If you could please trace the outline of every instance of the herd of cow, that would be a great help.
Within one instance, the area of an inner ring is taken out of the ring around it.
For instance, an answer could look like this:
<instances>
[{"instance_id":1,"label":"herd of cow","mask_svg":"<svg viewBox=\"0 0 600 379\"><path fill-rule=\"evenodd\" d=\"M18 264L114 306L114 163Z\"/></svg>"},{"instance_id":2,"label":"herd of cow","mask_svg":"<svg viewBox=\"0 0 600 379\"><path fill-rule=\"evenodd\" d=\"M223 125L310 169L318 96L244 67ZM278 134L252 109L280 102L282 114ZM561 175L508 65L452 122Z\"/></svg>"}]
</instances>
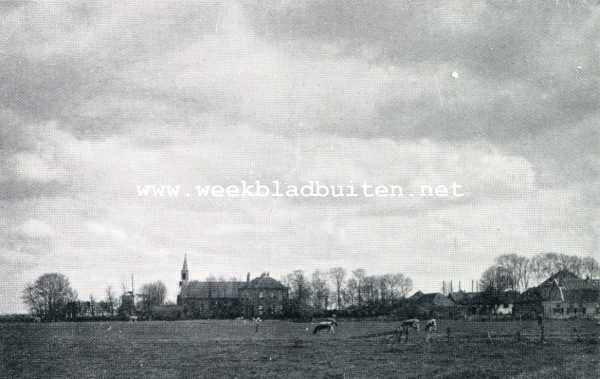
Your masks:
<instances>
[{"instance_id":1,"label":"herd of cow","mask_svg":"<svg viewBox=\"0 0 600 379\"><path fill-rule=\"evenodd\" d=\"M415 318L405 320L400 323L400 328L396 329L395 333L400 341L404 335L407 341L410 328L418 331L420 330L420 320ZM333 317L317 322L313 329L313 334L316 334L322 331L325 331L331 334L335 334L335 329L338 325L338 323L335 315L331 316ZM437 331L437 319L431 319L425 322L424 329L427 334L426 340L430 340L431 333Z\"/></svg>"}]
</instances>

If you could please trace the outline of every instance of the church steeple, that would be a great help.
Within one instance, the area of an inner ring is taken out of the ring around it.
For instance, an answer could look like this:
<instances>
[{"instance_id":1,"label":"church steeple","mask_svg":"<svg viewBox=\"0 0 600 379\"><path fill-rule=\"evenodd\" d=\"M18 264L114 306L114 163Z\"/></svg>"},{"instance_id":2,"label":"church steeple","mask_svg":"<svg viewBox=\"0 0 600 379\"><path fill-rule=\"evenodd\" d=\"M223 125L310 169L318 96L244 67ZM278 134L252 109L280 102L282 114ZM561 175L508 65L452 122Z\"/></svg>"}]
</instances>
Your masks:
<instances>
[{"instance_id":1,"label":"church steeple","mask_svg":"<svg viewBox=\"0 0 600 379\"><path fill-rule=\"evenodd\" d=\"M181 276L180 287L188 283L189 279L189 272L187 262L187 254L184 255L184 259L183 266L181 272Z\"/></svg>"}]
</instances>

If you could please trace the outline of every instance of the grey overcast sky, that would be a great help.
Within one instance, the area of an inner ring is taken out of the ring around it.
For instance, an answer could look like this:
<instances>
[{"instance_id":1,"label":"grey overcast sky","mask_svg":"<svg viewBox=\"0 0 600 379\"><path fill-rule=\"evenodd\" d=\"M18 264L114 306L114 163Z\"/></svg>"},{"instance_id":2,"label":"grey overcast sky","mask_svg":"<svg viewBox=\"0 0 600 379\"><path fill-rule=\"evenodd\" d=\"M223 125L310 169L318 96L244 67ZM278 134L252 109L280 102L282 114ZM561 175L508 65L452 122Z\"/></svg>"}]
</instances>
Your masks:
<instances>
[{"instance_id":1,"label":"grey overcast sky","mask_svg":"<svg viewBox=\"0 0 600 379\"><path fill-rule=\"evenodd\" d=\"M507 253L529 255L546 251L599 257L600 205L600 9L595 1L341 1L266 0L237 2L166 1L69 3L1 2L0 16L0 312L24 312L19 295L25 283L45 272L63 272L82 296L102 297L107 284L117 288L133 272L138 283L162 279L174 300L183 256L187 252L192 280L212 275L228 277L269 271L274 278L298 268L310 271L340 265L350 269L361 267L372 273L405 272L424 291L439 290L442 280L462 280L468 286L497 255ZM454 200L412 199L198 199L162 200L137 198L135 184L174 183L185 185L238 183L242 179L299 183L308 180L342 184L364 181L405 186L457 182L465 186L466 197Z\"/></svg>"}]
</instances>

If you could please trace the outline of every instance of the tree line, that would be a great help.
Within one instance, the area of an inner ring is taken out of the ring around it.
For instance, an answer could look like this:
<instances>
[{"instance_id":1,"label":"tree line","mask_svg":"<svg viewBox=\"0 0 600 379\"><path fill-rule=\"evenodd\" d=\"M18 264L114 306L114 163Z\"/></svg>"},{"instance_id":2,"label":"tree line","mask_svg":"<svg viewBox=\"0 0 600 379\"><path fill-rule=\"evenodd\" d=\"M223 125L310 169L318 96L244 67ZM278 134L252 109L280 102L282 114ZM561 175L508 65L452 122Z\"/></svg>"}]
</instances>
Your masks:
<instances>
[{"instance_id":1,"label":"tree line","mask_svg":"<svg viewBox=\"0 0 600 379\"><path fill-rule=\"evenodd\" d=\"M509 254L498 256L493 264L487 269L483 273L480 280L480 287L484 290L491 290L502 291L511 290L521 292L529 288L542 282L554 273L564 270L571 272L580 277L596 278L600 276L600 266L597 260L592 257L582 257L551 252L547 253L540 253L530 258L516 254Z\"/></svg>"},{"instance_id":2,"label":"tree line","mask_svg":"<svg viewBox=\"0 0 600 379\"><path fill-rule=\"evenodd\" d=\"M309 275L302 270L296 270L282 278L282 283L289 288L289 295L288 314L293 317L303 317L307 315L321 314L332 309L339 311L343 310L358 314L362 311L378 312L374 310L390 307L396 302L406 297L413 288L413 282L410 277L402 273L390 273L379 275L368 275L365 269L356 269L349 272L342 267L333 267L326 271L316 270Z\"/></svg>"},{"instance_id":3,"label":"tree line","mask_svg":"<svg viewBox=\"0 0 600 379\"><path fill-rule=\"evenodd\" d=\"M138 293L128 289L125 283L122 283L122 292L120 297L111 286L106 286L104 299L96 300L91 294L87 300L80 300L77 291L72 288L69 279L61 273L48 273L40 276L35 281L26 285L22 294L23 301L29 307L31 314L43 321L56 321L90 319L112 319L119 318L123 319L135 313L150 313L154 306L166 304L167 287L160 281L144 284Z\"/></svg>"},{"instance_id":4,"label":"tree line","mask_svg":"<svg viewBox=\"0 0 600 379\"><path fill-rule=\"evenodd\" d=\"M289 300L286 308L288 317L303 317L322 314L332 310L344 314L361 316L384 314L400 304L413 289L413 281L408 275L401 273L390 273L370 276L364 268L348 271L342 267L333 267L326 271L316 270L309 274L302 270L296 270L282 277L281 282L289 288ZM30 310L32 315L46 321L75 320L79 319L124 318L134 314L150 315L155 307L166 304L167 287L160 281L143 284L138 294L122 283L120 297L110 285L106 288L104 298L97 300L91 295L88 300L80 300L77 292L71 286L67 277L59 273L48 273L37 278L35 282L26 284L22 294L23 300ZM516 254L506 254L497 257L492 265L483 272L479 282L481 290L501 291L512 290L521 292L541 282L557 271L567 270L581 277L600 277L600 266L594 257L581 257L555 253L542 253L529 258ZM210 280L225 280L215 279L211 275Z\"/></svg>"}]
</instances>

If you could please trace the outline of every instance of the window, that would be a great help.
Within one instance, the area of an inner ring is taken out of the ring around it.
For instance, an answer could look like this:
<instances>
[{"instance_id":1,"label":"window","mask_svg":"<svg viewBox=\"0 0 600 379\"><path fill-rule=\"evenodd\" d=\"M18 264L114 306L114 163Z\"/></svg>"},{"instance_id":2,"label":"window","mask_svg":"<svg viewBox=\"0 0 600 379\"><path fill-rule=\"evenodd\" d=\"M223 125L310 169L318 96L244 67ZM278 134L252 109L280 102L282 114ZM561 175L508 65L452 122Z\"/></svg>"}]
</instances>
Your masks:
<instances>
[{"instance_id":1,"label":"window","mask_svg":"<svg viewBox=\"0 0 600 379\"><path fill-rule=\"evenodd\" d=\"M263 298L264 296L264 292L260 291L262 292L259 292L259 298Z\"/></svg>"}]
</instances>

